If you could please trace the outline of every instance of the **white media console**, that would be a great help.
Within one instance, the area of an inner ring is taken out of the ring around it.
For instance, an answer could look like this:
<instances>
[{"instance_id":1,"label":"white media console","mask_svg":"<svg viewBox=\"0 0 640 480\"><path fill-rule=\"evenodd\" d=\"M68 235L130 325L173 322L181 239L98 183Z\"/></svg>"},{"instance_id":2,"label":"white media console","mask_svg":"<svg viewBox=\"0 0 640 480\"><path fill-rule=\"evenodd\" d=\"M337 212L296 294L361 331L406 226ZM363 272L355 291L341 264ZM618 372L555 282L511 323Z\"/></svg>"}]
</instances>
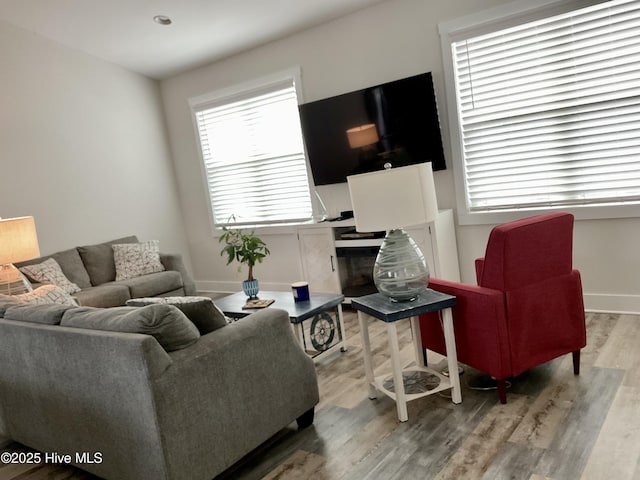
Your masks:
<instances>
[{"instance_id":1,"label":"white media console","mask_svg":"<svg viewBox=\"0 0 640 480\"><path fill-rule=\"evenodd\" d=\"M355 220L350 219L302 226L297 228L298 242L304 277L309 283L311 291L343 294L348 298L376 292L370 276L377 251L383 240L381 236L370 238L361 238L355 233ZM428 264L431 276L459 282L460 277L453 211L449 209L440 211L437 219L432 223L405 229L418 245L422 251Z\"/></svg>"}]
</instances>

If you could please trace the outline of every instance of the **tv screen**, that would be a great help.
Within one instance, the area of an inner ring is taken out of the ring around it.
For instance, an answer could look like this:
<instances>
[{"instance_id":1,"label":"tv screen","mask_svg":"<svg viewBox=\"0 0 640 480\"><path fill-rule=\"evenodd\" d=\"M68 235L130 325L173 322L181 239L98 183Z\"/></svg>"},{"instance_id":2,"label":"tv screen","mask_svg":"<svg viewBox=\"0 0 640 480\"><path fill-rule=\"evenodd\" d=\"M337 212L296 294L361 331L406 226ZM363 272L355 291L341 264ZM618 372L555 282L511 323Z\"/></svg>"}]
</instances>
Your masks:
<instances>
[{"instance_id":1,"label":"tv screen","mask_svg":"<svg viewBox=\"0 0 640 480\"><path fill-rule=\"evenodd\" d=\"M394 167L432 161L433 170L442 170L446 168L441 137L439 120L431 73L422 74L300 105L299 109L305 145L315 184L322 185L346 182L346 177L353 174L379 170L388 162Z\"/></svg>"}]
</instances>

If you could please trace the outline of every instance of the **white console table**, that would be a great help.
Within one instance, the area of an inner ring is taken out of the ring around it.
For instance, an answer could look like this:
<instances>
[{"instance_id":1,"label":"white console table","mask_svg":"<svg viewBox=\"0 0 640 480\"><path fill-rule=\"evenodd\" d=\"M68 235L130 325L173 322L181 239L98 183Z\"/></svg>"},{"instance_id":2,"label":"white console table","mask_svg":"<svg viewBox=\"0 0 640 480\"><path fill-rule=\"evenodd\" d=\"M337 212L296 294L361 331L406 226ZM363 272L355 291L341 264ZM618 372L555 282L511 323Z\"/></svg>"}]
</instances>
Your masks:
<instances>
[{"instance_id":1,"label":"white console table","mask_svg":"<svg viewBox=\"0 0 640 480\"><path fill-rule=\"evenodd\" d=\"M336 248L379 246L382 242L382 238L366 239L339 239L339 232L349 227L355 227L354 218L340 221L325 222L297 227L298 242L304 279L309 282L311 291L342 294L341 281ZM453 210L440 210L438 217L432 224L410 227L405 229L421 249L429 267L430 274L435 277L453 281L460 281L460 276Z\"/></svg>"}]
</instances>

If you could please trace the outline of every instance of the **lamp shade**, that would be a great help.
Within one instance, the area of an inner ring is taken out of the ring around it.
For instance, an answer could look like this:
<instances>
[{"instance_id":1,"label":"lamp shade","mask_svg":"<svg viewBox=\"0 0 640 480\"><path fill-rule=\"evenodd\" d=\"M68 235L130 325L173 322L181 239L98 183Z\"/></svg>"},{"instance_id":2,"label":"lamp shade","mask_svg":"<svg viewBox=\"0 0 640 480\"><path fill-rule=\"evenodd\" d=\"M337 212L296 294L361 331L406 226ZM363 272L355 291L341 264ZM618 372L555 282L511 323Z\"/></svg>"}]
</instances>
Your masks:
<instances>
[{"instance_id":1,"label":"lamp shade","mask_svg":"<svg viewBox=\"0 0 640 480\"><path fill-rule=\"evenodd\" d=\"M366 124L361 126L355 127L347 130L348 141L351 148L357 148L377 143L379 140L375 124Z\"/></svg>"},{"instance_id":2,"label":"lamp shade","mask_svg":"<svg viewBox=\"0 0 640 480\"><path fill-rule=\"evenodd\" d=\"M13 263L27 260L38 257L40 254L34 218L31 216L26 217L21 217L5 219L0 219L0 265Z\"/></svg>"},{"instance_id":3,"label":"lamp shade","mask_svg":"<svg viewBox=\"0 0 640 480\"><path fill-rule=\"evenodd\" d=\"M431 163L422 163L408 166L349 176L347 178L355 220L356 230L360 232L371 232L388 230L431 222L437 217L438 209L435 188Z\"/></svg>"}]
</instances>

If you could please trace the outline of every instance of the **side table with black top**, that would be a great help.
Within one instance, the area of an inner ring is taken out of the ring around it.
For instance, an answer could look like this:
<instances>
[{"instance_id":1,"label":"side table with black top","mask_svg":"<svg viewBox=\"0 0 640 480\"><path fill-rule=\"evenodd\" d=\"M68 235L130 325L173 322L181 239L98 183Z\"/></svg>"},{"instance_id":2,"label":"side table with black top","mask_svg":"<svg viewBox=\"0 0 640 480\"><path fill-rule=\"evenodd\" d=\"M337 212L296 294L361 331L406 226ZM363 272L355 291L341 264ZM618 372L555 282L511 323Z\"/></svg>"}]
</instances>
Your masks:
<instances>
[{"instance_id":1,"label":"side table with black top","mask_svg":"<svg viewBox=\"0 0 640 480\"><path fill-rule=\"evenodd\" d=\"M456 303L456 297L428 289L412 302L392 302L385 296L378 293L352 299L351 306L357 311L363 347L365 370L369 388L369 399L377 398L378 391L390 397L396 402L399 422L408 421L407 402L448 389L452 390L452 402L458 405L462 401L452 316L451 309ZM419 315L440 310L442 315L448 365L449 378L426 366L421 341ZM393 385L389 385L385 381L388 375L374 377L367 319L365 313L386 323L391 357ZM408 318L411 322L415 360L415 365L401 367L396 322ZM440 380L435 387L416 393L406 393L403 372L426 372Z\"/></svg>"},{"instance_id":2,"label":"side table with black top","mask_svg":"<svg viewBox=\"0 0 640 480\"><path fill-rule=\"evenodd\" d=\"M279 308L287 311L295 334L299 341L301 346L315 361L319 361L335 347L339 347L342 352L346 352L346 336L344 326L342 307L344 296L340 294L328 294L311 292L309 300L295 302L292 292L261 291L258 298L275 300L268 308ZM215 300L216 304L227 316L238 319L253 313L259 309L243 309L248 297L241 291ZM303 324L306 320L310 320L309 335L311 346L307 345ZM335 321L330 313L333 309L335 313Z\"/></svg>"}]
</instances>

